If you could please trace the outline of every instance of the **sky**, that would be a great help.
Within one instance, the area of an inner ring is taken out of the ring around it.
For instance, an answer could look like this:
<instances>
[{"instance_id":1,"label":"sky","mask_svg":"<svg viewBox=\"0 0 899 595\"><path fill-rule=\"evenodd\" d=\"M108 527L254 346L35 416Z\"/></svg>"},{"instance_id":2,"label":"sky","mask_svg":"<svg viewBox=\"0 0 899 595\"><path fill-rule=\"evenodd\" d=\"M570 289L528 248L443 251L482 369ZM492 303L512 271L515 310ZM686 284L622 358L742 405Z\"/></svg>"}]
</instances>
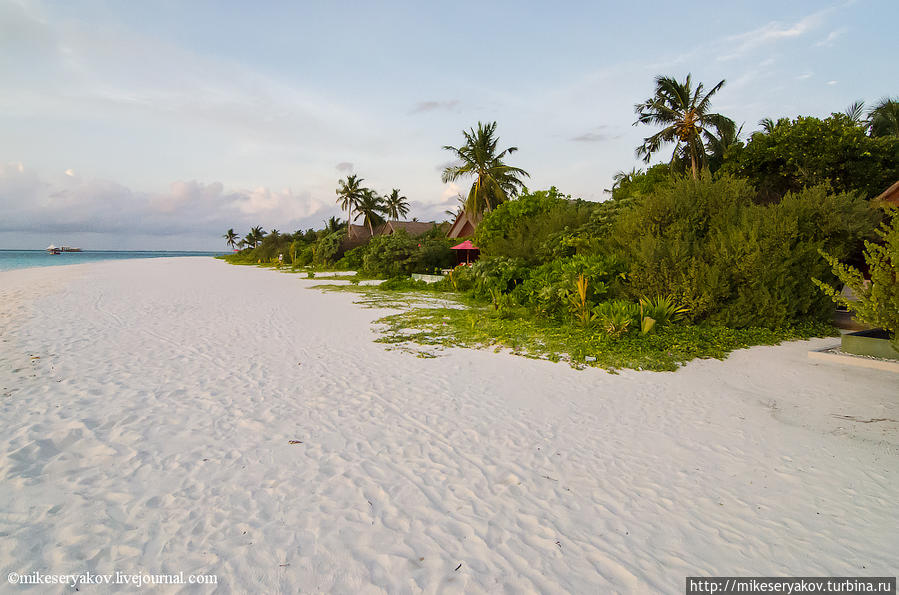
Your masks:
<instances>
[{"instance_id":1,"label":"sky","mask_svg":"<svg viewBox=\"0 0 899 595\"><path fill-rule=\"evenodd\" d=\"M899 44L893 28L899 14L896 0L650 3L600 2L257 2L146 0L141 2L0 0L0 249L40 249L51 243L94 249L222 250L222 234L230 227L242 234L257 225L286 232L320 226L338 211L335 192L338 179L354 172L379 193L399 188L420 220L442 220L468 184L442 184L440 173L452 157L442 146L462 144L462 129L497 120L501 147L518 146L509 163L530 172L529 189L555 187L575 197L603 201L615 172L641 165L633 151L653 129L634 126L634 104L651 96L654 76L692 77L710 87L725 78L714 109L736 120L747 137L764 117L826 116L860 99L870 104L884 96L899 96ZM667 161L669 150L653 161Z\"/></svg>"}]
</instances>

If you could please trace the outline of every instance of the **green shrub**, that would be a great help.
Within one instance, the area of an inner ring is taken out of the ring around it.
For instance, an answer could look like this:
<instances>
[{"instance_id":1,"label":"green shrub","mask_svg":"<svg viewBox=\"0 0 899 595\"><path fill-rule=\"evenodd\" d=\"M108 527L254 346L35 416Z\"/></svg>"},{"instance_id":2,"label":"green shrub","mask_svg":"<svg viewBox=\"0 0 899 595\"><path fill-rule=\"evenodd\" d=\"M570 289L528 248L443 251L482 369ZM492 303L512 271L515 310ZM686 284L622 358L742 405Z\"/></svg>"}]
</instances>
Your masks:
<instances>
[{"instance_id":1,"label":"green shrub","mask_svg":"<svg viewBox=\"0 0 899 595\"><path fill-rule=\"evenodd\" d=\"M833 301L850 309L858 320L889 331L892 335L892 343L899 351L899 213L895 213L890 224L884 223L878 233L883 240L882 244L867 242L864 256L870 272L870 282L866 282L862 273L856 268L840 263L838 259L822 250L822 254L831 266L833 274L855 294L857 301L850 301L845 298L832 286L816 278L813 282Z\"/></svg>"},{"instance_id":2,"label":"green shrub","mask_svg":"<svg viewBox=\"0 0 899 595\"><path fill-rule=\"evenodd\" d=\"M596 204L578 200L572 200L554 187L546 191L525 192L515 200L505 202L486 214L483 220L478 224L474 242L480 249L483 256L513 258L533 263L553 256L553 248L560 248L559 241L549 241L549 248L545 247L550 239L555 240L567 230L577 228L588 220ZM559 255L568 256L574 253L573 246L567 246L567 252Z\"/></svg>"},{"instance_id":3,"label":"green shrub","mask_svg":"<svg viewBox=\"0 0 899 595\"><path fill-rule=\"evenodd\" d=\"M367 246L359 246L344 253L343 257L335 263L335 268L342 270L360 270L363 266L363 261L366 251Z\"/></svg>"},{"instance_id":4,"label":"green shrub","mask_svg":"<svg viewBox=\"0 0 899 595\"><path fill-rule=\"evenodd\" d=\"M859 195L843 193L833 194L826 185L787 195L779 204L759 205L753 203L754 190L748 182L726 176L714 181L707 176L698 181L681 177L636 202L616 220L613 239L629 267L626 292L635 298L658 295L670 295L688 309L688 319L733 327L762 326L776 328L807 319L828 320L831 309L826 298L815 289L810 277L833 278L817 250L824 248L842 255L851 253L874 228L878 215Z\"/></svg>"},{"instance_id":5,"label":"green shrub","mask_svg":"<svg viewBox=\"0 0 899 595\"><path fill-rule=\"evenodd\" d=\"M297 267L303 267L308 265L312 263L314 255L314 250L313 246L307 246L300 251L299 251L293 264Z\"/></svg>"},{"instance_id":6,"label":"green shrub","mask_svg":"<svg viewBox=\"0 0 899 595\"><path fill-rule=\"evenodd\" d=\"M362 267L365 272L372 275L389 277L402 276L407 276L415 271L418 260L419 242L404 230L399 230L393 234L377 236L371 239L366 248Z\"/></svg>"},{"instance_id":7,"label":"green shrub","mask_svg":"<svg viewBox=\"0 0 899 595\"><path fill-rule=\"evenodd\" d=\"M502 294L509 293L525 279L530 274L523 260L518 259L501 257L480 259L472 267L472 273L474 280L474 294L481 297L489 297L492 291L496 291Z\"/></svg>"},{"instance_id":8,"label":"green shrub","mask_svg":"<svg viewBox=\"0 0 899 595\"><path fill-rule=\"evenodd\" d=\"M601 330L609 337L615 339L620 338L626 334L637 324L639 324L640 314L638 308L632 303L622 300L612 300L614 301L604 302L595 307L594 312Z\"/></svg>"},{"instance_id":9,"label":"green shrub","mask_svg":"<svg viewBox=\"0 0 899 595\"><path fill-rule=\"evenodd\" d=\"M433 284L434 289L442 291L466 292L470 290L474 287L475 279L472 271L472 267L463 264L455 267L439 281Z\"/></svg>"},{"instance_id":10,"label":"green shrub","mask_svg":"<svg viewBox=\"0 0 899 595\"><path fill-rule=\"evenodd\" d=\"M652 318L656 328L663 326L671 322L675 322L683 318L687 311L686 307L681 306L672 296L657 296L653 298L640 298L641 316Z\"/></svg>"},{"instance_id":11,"label":"green shrub","mask_svg":"<svg viewBox=\"0 0 899 595\"><path fill-rule=\"evenodd\" d=\"M314 264L319 265L326 265L333 264L337 259L339 255L342 243L347 234L343 231L337 231L326 235L322 237L316 242L314 252Z\"/></svg>"},{"instance_id":12,"label":"green shrub","mask_svg":"<svg viewBox=\"0 0 899 595\"><path fill-rule=\"evenodd\" d=\"M744 147L735 147L725 160L722 170L749 179L759 192L761 200L775 200L790 191L797 192L805 188L828 182L839 192L861 191L868 199L878 194L899 178L899 136L873 138L867 135L863 124L853 121L844 114L832 114L829 118L799 117L793 120L781 118L769 130L754 133Z\"/></svg>"},{"instance_id":13,"label":"green shrub","mask_svg":"<svg viewBox=\"0 0 899 595\"><path fill-rule=\"evenodd\" d=\"M426 235L418 237L418 252L413 272L429 274L454 266L455 256L450 246L457 244L456 240L452 240L445 237L441 234L437 235L426 234Z\"/></svg>"},{"instance_id":14,"label":"green shrub","mask_svg":"<svg viewBox=\"0 0 899 595\"><path fill-rule=\"evenodd\" d=\"M622 262L614 257L600 254L578 255L551 261L532 269L527 277L515 289L513 294L518 302L530 308L537 314L553 318L557 318L567 311L570 297L579 276L583 275L588 280L586 300L595 303L617 294L618 281L624 269Z\"/></svg>"}]
</instances>

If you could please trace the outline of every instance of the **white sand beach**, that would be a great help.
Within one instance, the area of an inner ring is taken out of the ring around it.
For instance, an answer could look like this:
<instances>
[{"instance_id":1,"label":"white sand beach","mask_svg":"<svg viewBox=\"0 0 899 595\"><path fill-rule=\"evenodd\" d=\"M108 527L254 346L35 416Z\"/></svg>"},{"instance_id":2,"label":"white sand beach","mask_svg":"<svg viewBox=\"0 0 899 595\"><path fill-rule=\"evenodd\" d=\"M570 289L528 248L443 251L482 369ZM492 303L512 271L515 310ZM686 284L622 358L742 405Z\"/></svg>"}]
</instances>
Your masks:
<instances>
[{"instance_id":1,"label":"white sand beach","mask_svg":"<svg viewBox=\"0 0 899 595\"><path fill-rule=\"evenodd\" d=\"M1 272L0 288L0 592L73 592L68 586L23 588L6 583L7 572L216 574L218 592L453 593L679 593L687 575L895 576L899 547L899 374L809 361L807 350L836 343L825 339L738 351L725 361L694 361L676 373L577 371L568 366L486 351L451 349L430 360L379 345L371 323L387 312L353 305L354 295L307 289L321 281L197 257L124 261ZM81 587L87 593L121 592L121 587ZM143 592L175 592L179 589L144 587ZM184 592L212 592L210 587L184 587Z\"/></svg>"}]
</instances>

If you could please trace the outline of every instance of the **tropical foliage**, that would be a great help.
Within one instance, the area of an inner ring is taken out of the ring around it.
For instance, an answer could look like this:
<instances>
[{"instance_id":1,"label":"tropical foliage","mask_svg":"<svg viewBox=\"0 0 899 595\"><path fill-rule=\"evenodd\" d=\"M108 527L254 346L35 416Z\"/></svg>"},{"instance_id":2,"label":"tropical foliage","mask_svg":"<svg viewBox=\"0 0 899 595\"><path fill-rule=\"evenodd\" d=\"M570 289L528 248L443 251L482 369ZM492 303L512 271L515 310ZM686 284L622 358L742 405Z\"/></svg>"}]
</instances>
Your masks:
<instances>
[{"instance_id":1,"label":"tropical foliage","mask_svg":"<svg viewBox=\"0 0 899 595\"><path fill-rule=\"evenodd\" d=\"M764 130L753 134L745 147L735 147L722 167L724 171L749 180L759 193L760 200L775 201L787 193L827 182L838 192L860 190L868 197L876 196L899 178L899 136L888 136L873 138L866 133L866 124L853 121L847 114L832 114L829 118L801 117L791 120L786 118L767 123Z\"/></svg>"},{"instance_id":2,"label":"tropical foliage","mask_svg":"<svg viewBox=\"0 0 899 595\"><path fill-rule=\"evenodd\" d=\"M362 184L364 178L360 178L355 174L347 176L345 180L339 180L336 192L338 197L337 201L341 208L347 212L347 222L354 220L353 214L364 197L366 189Z\"/></svg>"},{"instance_id":3,"label":"tropical foliage","mask_svg":"<svg viewBox=\"0 0 899 595\"><path fill-rule=\"evenodd\" d=\"M513 146L498 152L499 139L496 135L497 122L486 124L479 122L476 128L462 132L466 142L459 147L444 146L444 149L452 153L457 162L445 168L442 175L443 182L454 182L460 178L475 177L466 199L465 208L470 213L477 214L494 209L501 203L515 197L523 186L522 178L530 176L525 170L505 164L504 159L519 149Z\"/></svg>"},{"instance_id":4,"label":"tropical foliage","mask_svg":"<svg viewBox=\"0 0 899 595\"><path fill-rule=\"evenodd\" d=\"M707 164L706 144L720 153L736 140L736 130L733 120L711 111L711 98L726 84L723 79L705 94L702 82L694 87L689 73L683 83L667 76L658 76L655 81L656 86L653 96L634 106L637 117L635 125L644 124L664 127L660 131L646 138L636 152L646 162L667 143L674 143L672 162L689 163L693 179L697 179L701 168Z\"/></svg>"},{"instance_id":5,"label":"tropical foliage","mask_svg":"<svg viewBox=\"0 0 899 595\"><path fill-rule=\"evenodd\" d=\"M814 282L836 303L846 307L853 312L858 320L886 330L892 334L893 345L899 350L899 214L894 213L890 224L884 223L878 233L883 243L866 242L864 256L870 275L870 280L866 280L861 271L853 266L845 264L828 252L822 251L822 254L832 268L832 272L843 284L851 289L856 299L851 301L830 284L815 278Z\"/></svg>"},{"instance_id":6,"label":"tropical foliage","mask_svg":"<svg viewBox=\"0 0 899 595\"><path fill-rule=\"evenodd\" d=\"M472 179L470 188L459 204L479 221L473 240L481 249L481 258L472 266L459 265L434 285L410 279L408 275L449 269L457 259L440 228L415 238L392 223L408 215L409 201L397 188L381 196L354 174L340 181L336 192L347 222L332 217L321 230L299 230L291 234L252 228L232 262L271 263L282 253L286 264L351 270L388 280L373 291L449 291L469 309L452 311L441 318L442 338L464 344L485 340L553 359L561 351L578 364L596 359L602 365L669 369L687 357L724 354L735 346L826 333L833 308L830 297L841 303L837 282L850 286L861 299L851 306L859 318L896 332L899 305L897 216L875 234L885 214L869 200L899 179L899 138L894 127L896 101L885 98L868 111L860 101L826 118L762 119L759 130L744 140L742 128L710 106L724 80L707 91L690 78L657 77L655 95L636 106L637 123L661 127L637 149L647 162L668 142L675 148L668 162L616 173L605 202L577 200L555 189L530 191L521 183L528 173L505 163L516 147L500 150L495 122L467 130L461 147L445 146L458 160L442 172L444 182ZM390 318L390 325L415 324L434 330L432 314L420 312ZM348 222L361 222L368 232L361 240L347 237ZM393 233L368 239L387 220ZM427 343L431 331L402 334ZM223 237L240 245L232 229Z\"/></svg>"}]
</instances>

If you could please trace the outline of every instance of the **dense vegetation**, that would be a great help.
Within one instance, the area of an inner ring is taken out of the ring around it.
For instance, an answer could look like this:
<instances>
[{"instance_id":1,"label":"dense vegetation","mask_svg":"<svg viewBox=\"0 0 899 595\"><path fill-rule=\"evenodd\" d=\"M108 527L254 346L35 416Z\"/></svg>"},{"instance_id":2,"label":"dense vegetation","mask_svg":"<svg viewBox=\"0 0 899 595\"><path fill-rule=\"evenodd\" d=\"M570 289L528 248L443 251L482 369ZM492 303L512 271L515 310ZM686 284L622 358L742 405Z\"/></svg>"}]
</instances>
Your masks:
<instances>
[{"instance_id":1,"label":"dense vegetation","mask_svg":"<svg viewBox=\"0 0 899 595\"><path fill-rule=\"evenodd\" d=\"M675 145L669 162L617 174L608 200L600 203L577 200L557 190L529 191L520 181L527 173L504 162L517 148L498 151L495 122L464 133L465 145L447 148L460 160L442 173L445 181L471 176L472 188L462 202L480 221L473 239L482 256L473 266L459 266L434 285L411 281L408 275L450 268L455 258L440 228L416 238L400 230L346 251L346 225L332 218L328 229L284 235L254 229L232 261L266 263L283 253L284 264L296 268L308 265L360 271L361 275L388 278L380 290L423 290L448 293L469 305L468 311L411 311L385 319L391 329L413 325L420 333L402 334L425 343L502 344L542 357L563 353L580 362L591 352L598 365L668 369L692 357L719 356L739 346L827 332L838 282L850 285L862 299L856 307L861 318L895 332L899 324L897 269L897 219L870 200L899 178L899 129L895 128L896 101L883 100L866 114L861 103L827 118L766 119L745 142L733 121L711 110L711 100L724 81L704 93L702 85L659 76L654 96L636 105L637 123L661 127L636 150L646 160L666 143ZM341 207L368 227L406 213L399 190L384 198L361 185L362 179L350 175L337 189ZM863 284L859 264L870 269L873 286ZM230 229L225 241L236 241Z\"/></svg>"}]
</instances>

